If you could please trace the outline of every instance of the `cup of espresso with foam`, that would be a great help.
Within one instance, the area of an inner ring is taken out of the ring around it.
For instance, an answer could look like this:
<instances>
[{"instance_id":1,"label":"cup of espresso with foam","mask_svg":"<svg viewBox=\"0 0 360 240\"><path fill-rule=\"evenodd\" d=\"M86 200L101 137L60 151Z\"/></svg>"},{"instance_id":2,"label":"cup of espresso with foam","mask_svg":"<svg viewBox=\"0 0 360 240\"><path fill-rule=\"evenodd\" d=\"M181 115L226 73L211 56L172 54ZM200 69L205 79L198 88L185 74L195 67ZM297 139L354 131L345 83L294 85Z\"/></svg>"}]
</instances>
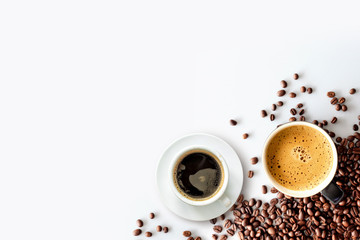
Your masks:
<instances>
[{"instance_id":1,"label":"cup of espresso with foam","mask_svg":"<svg viewBox=\"0 0 360 240\"><path fill-rule=\"evenodd\" d=\"M327 198L335 204L339 202L343 196L343 192L332 180L336 174L338 160L336 147L329 135L321 128L311 123L295 121L288 123L282 125L272 132L266 141L263 153L263 164L266 174L274 186L280 191L287 195L294 197L308 197L321 192Z\"/></svg>"},{"instance_id":2,"label":"cup of espresso with foam","mask_svg":"<svg viewBox=\"0 0 360 240\"><path fill-rule=\"evenodd\" d=\"M221 155L211 150L204 146L191 146L191 147L184 149L177 154L170 164L169 175L169 182L172 189L176 196L185 203L196 206L201 206L208 205L216 201L219 201L226 206L230 206L230 199L224 194L229 180L229 173L226 163Z\"/></svg>"}]
</instances>

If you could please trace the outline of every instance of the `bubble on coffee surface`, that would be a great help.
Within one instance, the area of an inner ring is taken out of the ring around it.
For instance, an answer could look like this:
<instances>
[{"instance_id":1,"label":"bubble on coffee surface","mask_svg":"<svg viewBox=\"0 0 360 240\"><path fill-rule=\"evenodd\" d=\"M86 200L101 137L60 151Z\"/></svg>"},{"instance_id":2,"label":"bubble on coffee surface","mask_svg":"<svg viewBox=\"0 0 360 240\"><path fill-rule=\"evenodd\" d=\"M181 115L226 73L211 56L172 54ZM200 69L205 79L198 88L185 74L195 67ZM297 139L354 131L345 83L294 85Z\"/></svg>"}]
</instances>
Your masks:
<instances>
[{"instance_id":1,"label":"bubble on coffee surface","mask_svg":"<svg viewBox=\"0 0 360 240\"><path fill-rule=\"evenodd\" d=\"M292 126L284 129L275 135L266 150L267 162L271 174L278 183L287 188L293 190L305 190L312 189L321 183L327 176L331 169L333 156L331 146L326 138L322 134L310 127L306 126Z\"/></svg>"},{"instance_id":2,"label":"bubble on coffee surface","mask_svg":"<svg viewBox=\"0 0 360 240\"><path fill-rule=\"evenodd\" d=\"M202 152L195 152L188 153L180 162L175 173L175 179L178 190L186 197L195 200L204 200L209 198L217 192L222 180L222 173L221 168L218 162L215 158L215 156L211 156L210 153Z\"/></svg>"}]
</instances>

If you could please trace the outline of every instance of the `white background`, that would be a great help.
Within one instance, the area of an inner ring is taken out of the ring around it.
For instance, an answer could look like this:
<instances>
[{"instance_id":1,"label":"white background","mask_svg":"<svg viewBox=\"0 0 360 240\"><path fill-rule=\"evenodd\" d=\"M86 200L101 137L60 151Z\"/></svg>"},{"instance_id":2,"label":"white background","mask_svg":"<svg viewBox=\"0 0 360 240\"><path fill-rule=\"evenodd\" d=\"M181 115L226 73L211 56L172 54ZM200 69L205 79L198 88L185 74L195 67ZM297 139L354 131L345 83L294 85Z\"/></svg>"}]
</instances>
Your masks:
<instances>
[{"instance_id":1,"label":"white background","mask_svg":"<svg viewBox=\"0 0 360 240\"><path fill-rule=\"evenodd\" d=\"M289 108L301 101L305 104L307 120L339 118L337 125L328 127L343 136L350 134L360 110L360 18L357 2L307 1L66 1L0 1L0 239L8 240L13 239L145 239L131 236L137 218L147 219L148 213L153 210L158 216L156 221L146 220L145 231L161 223L172 228L168 235L154 234L153 239L182 239L181 232L188 229L208 240L212 232L209 222L190 222L177 217L164 207L158 196L155 181L155 172L157 161L168 144L182 135L194 132L206 132L222 138L232 145L241 159L246 174L249 169L256 171L253 179L245 179L243 192L247 198L254 197L266 200L273 196L260 194L261 184L268 184L260 165L250 166L249 159L254 156L260 156L264 140L271 130L290 117ZM313 95L301 94L295 99L285 99L285 106L276 112L277 121L273 122L260 118L260 111L278 100L276 93L281 79L289 80L289 88L298 93L301 85L314 87ZM347 97L349 111L345 113L335 111L325 93L330 90L336 90L338 95ZM358 88L358 94L349 97L348 90L352 87ZM239 125L235 127L229 125L229 118L238 119ZM294 72L299 72L301 77L297 82L290 79ZM247 131L251 136L246 141L240 136Z\"/></svg>"}]
</instances>

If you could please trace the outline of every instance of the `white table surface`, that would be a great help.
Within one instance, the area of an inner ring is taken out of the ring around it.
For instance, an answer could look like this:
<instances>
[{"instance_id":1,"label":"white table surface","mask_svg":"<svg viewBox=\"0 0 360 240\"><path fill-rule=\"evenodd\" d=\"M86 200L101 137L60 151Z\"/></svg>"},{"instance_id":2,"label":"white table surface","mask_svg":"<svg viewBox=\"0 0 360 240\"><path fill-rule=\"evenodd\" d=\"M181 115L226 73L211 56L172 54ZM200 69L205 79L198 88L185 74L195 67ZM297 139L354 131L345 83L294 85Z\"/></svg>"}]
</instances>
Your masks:
<instances>
[{"instance_id":1,"label":"white table surface","mask_svg":"<svg viewBox=\"0 0 360 240\"><path fill-rule=\"evenodd\" d=\"M180 136L194 132L210 133L222 138L232 145L241 159L246 174L249 169L256 171L253 179L245 179L243 190L244 196L269 200L273 195L261 195L261 184L268 184L260 165L250 166L249 159L254 156L260 156L264 139L276 125L290 118L289 108L300 102L304 102L307 119L331 119L332 115L339 118L338 123L328 129L339 131L344 136L350 133L360 111L360 18L357 1L334 2L328 1L177 1L1 1L0 9L0 239L53 239L146 239L131 236L137 218L147 219L148 212L155 211L157 221L146 221L145 231L159 224L170 226L171 230L168 235L156 234L150 239L183 239L181 232L186 229L209 240L212 232L209 222L192 222L181 219L164 207L156 192L155 171L158 159L169 143ZM289 88L298 93L301 85L313 87L313 95L302 94L295 99L287 99L284 107L275 113L278 121L271 122L260 117L260 110L279 100L276 94L282 79L289 80ZM348 113L336 112L325 95L328 90L334 90L340 95L348 98ZM356 86L358 93L350 98L347 91ZM297 82L290 79L295 71L302 76ZM232 117L240 122L234 128L228 124ZM241 138L246 131L250 136L246 141Z\"/></svg>"}]
</instances>

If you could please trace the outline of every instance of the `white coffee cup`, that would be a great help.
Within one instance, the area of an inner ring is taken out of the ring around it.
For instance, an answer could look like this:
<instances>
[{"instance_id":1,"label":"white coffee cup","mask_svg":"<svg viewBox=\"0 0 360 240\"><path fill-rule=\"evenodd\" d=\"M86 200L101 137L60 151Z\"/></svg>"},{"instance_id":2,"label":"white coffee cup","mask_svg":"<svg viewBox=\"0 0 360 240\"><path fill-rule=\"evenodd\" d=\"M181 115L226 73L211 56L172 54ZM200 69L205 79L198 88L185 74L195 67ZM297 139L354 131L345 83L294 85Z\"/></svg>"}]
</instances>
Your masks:
<instances>
[{"instance_id":1,"label":"white coffee cup","mask_svg":"<svg viewBox=\"0 0 360 240\"><path fill-rule=\"evenodd\" d=\"M179 152L172 160L170 164L169 171L169 178L168 176L170 186L173 192L179 199L188 204L196 206L203 206L211 204L217 201L221 202L224 206L230 206L231 202L229 198L224 194L228 184L229 178L229 173L227 165L225 161L221 155L205 146L199 145L195 146L192 146L184 149ZM179 162L190 152L196 152L198 149L200 153L201 152L205 152L213 156L218 163L221 169L222 173L222 180L219 187L214 194L207 198L197 200L188 198L184 194L180 192L176 185L174 176L174 172L178 166Z\"/></svg>"},{"instance_id":2,"label":"white coffee cup","mask_svg":"<svg viewBox=\"0 0 360 240\"><path fill-rule=\"evenodd\" d=\"M281 125L270 134L265 143L262 157L263 161L263 166L266 174L272 185L278 189L281 192L289 196L302 198L311 196L323 191L322 194L331 201L335 203L339 202L343 196L343 192L332 181L335 175L337 168L338 163L338 159L337 150L335 145L330 136L321 128L314 124L302 121L294 121ZM276 134L285 129L292 126L307 126L312 128L316 131L322 134L327 140L331 146L333 159L331 170L329 172L327 177L318 185L311 189L298 191L289 189L285 187L276 181L270 173L267 159L266 152L268 146Z\"/></svg>"}]
</instances>

